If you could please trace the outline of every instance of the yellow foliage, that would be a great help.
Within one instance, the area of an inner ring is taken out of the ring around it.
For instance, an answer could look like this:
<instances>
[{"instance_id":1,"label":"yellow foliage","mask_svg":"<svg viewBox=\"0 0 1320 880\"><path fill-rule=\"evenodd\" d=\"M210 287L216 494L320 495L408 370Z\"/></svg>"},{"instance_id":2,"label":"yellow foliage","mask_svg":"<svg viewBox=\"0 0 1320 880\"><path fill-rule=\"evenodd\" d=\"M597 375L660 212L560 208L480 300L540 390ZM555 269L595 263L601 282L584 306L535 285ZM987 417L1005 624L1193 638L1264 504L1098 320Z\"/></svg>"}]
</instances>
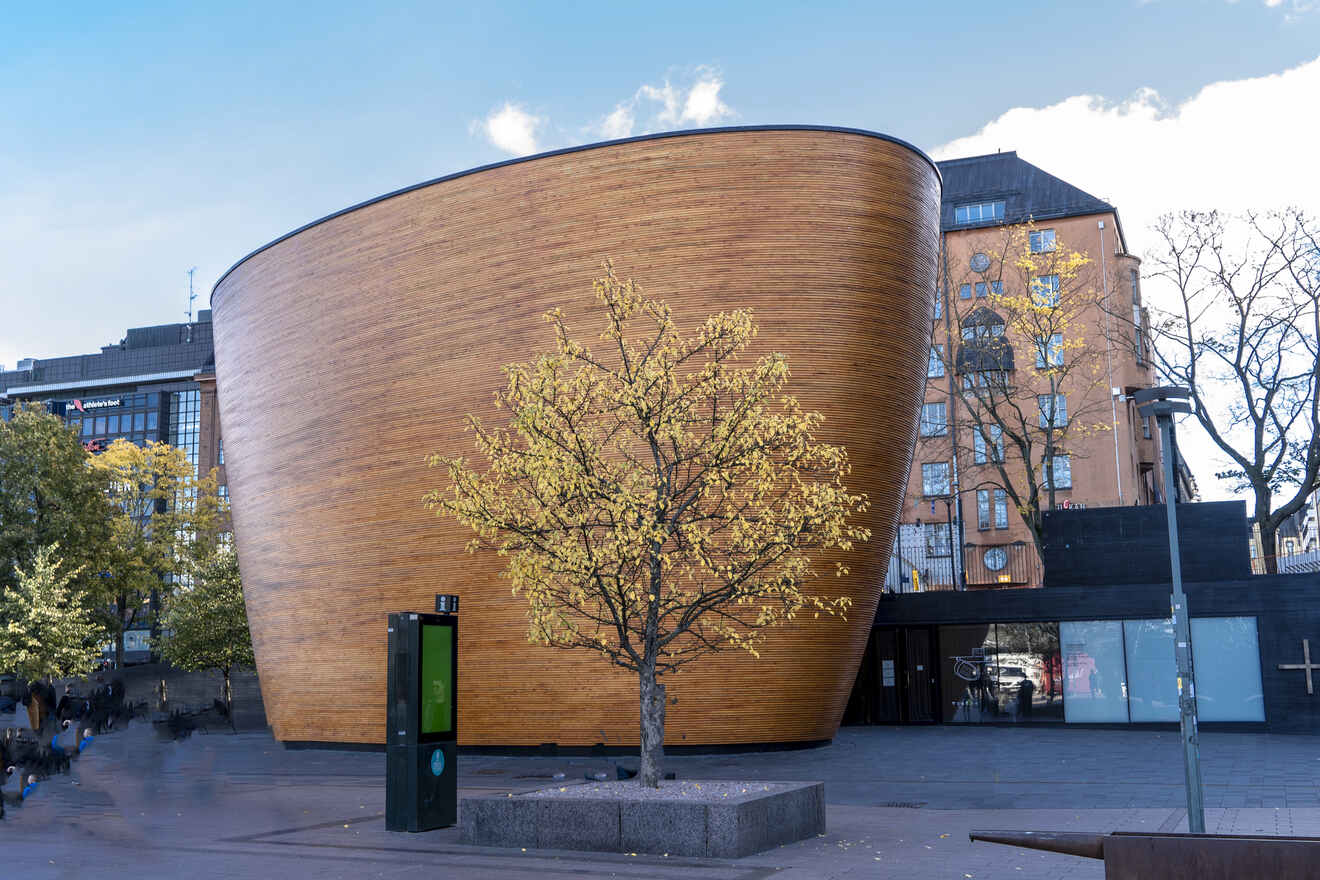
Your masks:
<instances>
[{"instance_id":1,"label":"yellow foliage","mask_svg":"<svg viewBox=\"0 0 1320 880\"><path fill-rule=\"evenodd\" d=\"M550 646L594 649L624 668L660 675L708 651L734 646L755 655L768 629L793 618L801 609L843 615L852 602L811 595L803 588L815 575L810 559L817 550L847 550L870 537L867 529L848 523L868 502L843 484L849 468L846 450L816 440L823 416L805 410L784 390L789 376L786 359L775 352L742 367L736 363L758 332L750 311L740 310L708 316L691 337L680 334L666 303L646 298L634 280L619 280L609 262L593 289L606 314L600 353L573 339L560 309L545 314L555 334L555 349L529 362L505 366L506 384L495 400L508 422L497 427L469 418L482 465L438 453L429 463L446 471L449 485L426 495L426 505L471 527L477 533L468 550L490 549L509 559L506 574L528 603L529 640Z\"/></svg>"}]
</instances>

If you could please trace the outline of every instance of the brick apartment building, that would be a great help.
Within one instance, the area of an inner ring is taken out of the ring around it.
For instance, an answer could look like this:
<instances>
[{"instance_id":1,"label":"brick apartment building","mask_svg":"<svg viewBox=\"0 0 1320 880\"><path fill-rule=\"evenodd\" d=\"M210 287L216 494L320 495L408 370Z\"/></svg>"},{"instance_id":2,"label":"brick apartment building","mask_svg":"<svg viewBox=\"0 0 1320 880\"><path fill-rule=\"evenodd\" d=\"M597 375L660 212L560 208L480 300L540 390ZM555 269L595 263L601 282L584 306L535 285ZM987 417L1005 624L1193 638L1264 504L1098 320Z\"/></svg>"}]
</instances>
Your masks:
<instances>
[{"instance_id":1,"label":"brick apartment building","mask_svg":"<svg viewBox=\"0 0 1320 880\"><path fill-rule=\"evenodd\" d=\"M1032 532L1017 509L1145 505L1163 500L1162 461L1157 428L1138 415L1131 394L1156 382L1147 355L1138 258L1131 254L1115 207L1034 166L1010 152L938 162L943 178L941 280L932 309L932 344L923 412L886 586L891 592L1040 586L1041 563ZM1025 302L1072 310L1060 332L1027 333L1010 304L1023 313ZM1190 474L1180 460L1179 498L1193 500L1196 492ZM1026 491L1028 466L1039 491L1033 502ZM987 400L1007 421L984 418ZM983 388L997 385L1005 393L997 399ZM1052 460L1052 480L1047 479L1045 460Z\"/></svg>"}]
</instances>

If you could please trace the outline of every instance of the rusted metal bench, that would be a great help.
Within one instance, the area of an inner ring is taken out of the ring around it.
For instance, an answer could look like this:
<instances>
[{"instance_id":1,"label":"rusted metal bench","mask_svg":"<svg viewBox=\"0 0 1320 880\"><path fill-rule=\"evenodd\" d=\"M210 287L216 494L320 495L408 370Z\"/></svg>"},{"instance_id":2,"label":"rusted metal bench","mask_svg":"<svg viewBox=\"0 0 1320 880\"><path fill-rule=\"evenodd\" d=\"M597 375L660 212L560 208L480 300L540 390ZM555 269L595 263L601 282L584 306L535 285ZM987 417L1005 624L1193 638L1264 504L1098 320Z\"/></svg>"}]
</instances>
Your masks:
<instances>
[{"instance_id":1,"label":"rusted metal bench","mask_svg":"<svg viewBox=\"0 0 1320 880\"><path fill-rule=\"evenodd\" d=\"M1103 860L1106 880L1253 880L1320 880L1320 838L1240 835L1129 832L1095 833L1033 831L975 830L968 835L971 840L1003 844Z\"/></svg>"}]
</instances>

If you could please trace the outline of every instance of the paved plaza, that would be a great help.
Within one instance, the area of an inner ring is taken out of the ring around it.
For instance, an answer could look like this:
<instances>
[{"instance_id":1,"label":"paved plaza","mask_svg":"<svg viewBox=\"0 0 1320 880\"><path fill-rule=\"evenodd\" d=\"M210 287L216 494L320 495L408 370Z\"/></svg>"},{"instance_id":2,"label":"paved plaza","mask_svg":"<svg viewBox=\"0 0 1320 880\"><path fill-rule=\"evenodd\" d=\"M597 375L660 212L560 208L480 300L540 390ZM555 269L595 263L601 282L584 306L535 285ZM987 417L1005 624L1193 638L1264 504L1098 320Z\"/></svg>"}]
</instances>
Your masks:
<instances>
[{"instance_id":1,"label":"paved plaza","mask_svg":"<svg viewBox=\"0 0 1320 880\"><path fill-rule=\"evenodd\" d=\"M26 878L301 878L532 877L713 878L752 880L759 878L1102 878L1101 862L967 841L970 828L1057 830L1186 830L1180 746L1176 732L1026 728L843 728L831 746L801 751L670 757L666 767L686 779L824 780L826 788L828 834L737 861L464 847L455 828L420 834L389 833L384 828L384 755L370 752L286 750L265 733L196 735L182 742L158 742L149 727L135 723L129 730L99 738L68 775L49 779L0 825L0 876ZM1208 733L1203 736L1208 831L1320 836L1320 739L1304 736ZM459 763L460 794L518 791L582 780L585 771L612 770L616 759L462 756Z\"/></svg>"}]
</instances>

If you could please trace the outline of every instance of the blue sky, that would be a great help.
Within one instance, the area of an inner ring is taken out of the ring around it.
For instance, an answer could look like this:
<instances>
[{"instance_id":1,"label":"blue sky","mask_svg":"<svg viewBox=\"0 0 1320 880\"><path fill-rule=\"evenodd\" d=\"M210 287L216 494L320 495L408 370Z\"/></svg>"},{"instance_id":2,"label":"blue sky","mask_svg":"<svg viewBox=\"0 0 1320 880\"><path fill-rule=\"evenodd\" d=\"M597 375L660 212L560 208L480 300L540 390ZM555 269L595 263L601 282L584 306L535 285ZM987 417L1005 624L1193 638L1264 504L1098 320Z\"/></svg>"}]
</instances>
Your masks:
<instances>
[{"instance_id":1,"label":"blue sky","mask_svg":"<svg viewBox=\"0 0 1320 880\"><path fill-rule=\"evenodd\" d=\"M120 338L127 327L183 320L189 267L203 308L214 280L246 252L308 221L401 186L526 152L600 140L607 134L726 124L816 123L876 129L905 139L941 157L1008 149L1120 206L1131 248L1142 251L1142 227L1162 211L1191 206L1266 207L1296 200L1317 204L1315 95L1320 94L1320 3L1313 0L986 4L760 3L541 3L461 6L340 3L113 4L70 2L48 12L31 3L7 10L0 50L0 363L93 351Z\"/></svg>"}]
</instances>

